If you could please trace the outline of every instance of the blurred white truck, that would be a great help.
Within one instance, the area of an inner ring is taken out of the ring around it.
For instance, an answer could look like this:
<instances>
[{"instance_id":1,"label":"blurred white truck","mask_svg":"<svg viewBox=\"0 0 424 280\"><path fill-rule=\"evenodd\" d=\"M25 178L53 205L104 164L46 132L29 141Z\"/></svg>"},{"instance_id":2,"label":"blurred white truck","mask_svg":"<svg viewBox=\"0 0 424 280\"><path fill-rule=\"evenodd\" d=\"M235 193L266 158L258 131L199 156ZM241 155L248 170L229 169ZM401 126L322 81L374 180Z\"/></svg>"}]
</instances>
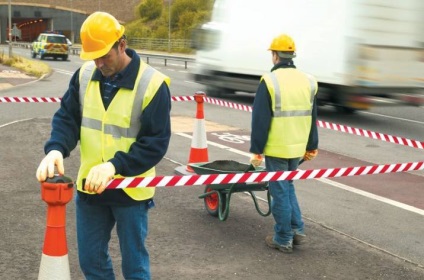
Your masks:
<instances>
[{"instance_id":1,"label":"blurred white truck","mask_svg":"<svg viewBox=\"0 0 424 280\"><path fill-rule=\"evenodd\" d=\"M320 87L318 99L320 105L333 105L341 111L348 112L366 109L378 104L394 104L423 105L424 81L424 1L420 0L266 0L260 1L240 0L215 0L211 21L202 25L194 34L193 40L196 50L196 65L192 72L196 82L206 85L206 95L217 96L238 92L255 93L261 76L272 68L271 55L268 48L273 38L282 33L290 35L295 41L297 49L297 56L294 60L296 67L317 77Z\"/></svg>"}]
</instances>

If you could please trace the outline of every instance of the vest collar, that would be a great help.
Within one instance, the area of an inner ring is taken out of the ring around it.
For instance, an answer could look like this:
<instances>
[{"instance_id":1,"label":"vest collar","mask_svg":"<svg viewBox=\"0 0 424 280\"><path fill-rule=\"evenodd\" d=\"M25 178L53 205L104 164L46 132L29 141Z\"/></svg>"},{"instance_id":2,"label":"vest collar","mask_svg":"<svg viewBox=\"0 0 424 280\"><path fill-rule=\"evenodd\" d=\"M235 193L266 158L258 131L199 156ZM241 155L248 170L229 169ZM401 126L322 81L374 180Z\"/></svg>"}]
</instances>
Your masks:
<instances>
[{"instance_id":1,"label":"vest collar","mask_svg":"<svg viewBox=\"0 0 424 280\"><path fill-rule=\"evenodd\" d=\"M272 67L271 72L277 69L282 68L296 68L292 59L287 59L289 60L285 60L278 62L280 63L275 64L273 68Z\"/></svg>"}]
</instances>

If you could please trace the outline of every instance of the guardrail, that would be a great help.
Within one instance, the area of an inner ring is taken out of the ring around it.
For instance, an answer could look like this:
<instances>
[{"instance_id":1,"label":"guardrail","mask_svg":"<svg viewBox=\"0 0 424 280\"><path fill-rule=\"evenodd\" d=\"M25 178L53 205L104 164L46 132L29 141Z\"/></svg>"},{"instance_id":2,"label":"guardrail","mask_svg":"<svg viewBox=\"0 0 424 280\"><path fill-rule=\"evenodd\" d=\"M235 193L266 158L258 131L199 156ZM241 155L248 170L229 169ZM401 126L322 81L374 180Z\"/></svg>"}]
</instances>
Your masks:
<instances>
[{"instance_id":1,"label":"guardrail","mask_svg":"<svg viewBox=\"0 0 424 280\"><path fill-rule=\"evenodd\" d=\"M192 44L191 40L181 39L172 39L146 38L129 38L128 41L128 45L136 49L164 51L179 52L176 50L186 50L191 49Z\"/></svg>"},{"instance_id":2,"label":"guardrail","mask_svg":"<svg viewBox=\"0 0 424 280\"><path fill-rule=\"evenodd\" d=\"M178 56L174 56L162 54L152 54L137 52L141 57L146 57L146 63L149 64L150 60L150 58L159 59L163 59L164 61L164 65L167 66L167 61L183 61L185 65L185 69L187 69L188 63L189 62L194 62L195 60L194 58L188 57Z\"/></svg>"},{"instance_id":3,"label":"guardrail","mask_svg":"<svg viewBox=\"0 0 424 280\"><path fill-rule=\"evenodd\" d=\"M144 53L140 51L136 51L141 57L145 57L146 59L146 63L149 64L151 58L156 59L164 60L164 65L167 66L168 61L180 61L184 62L185 68L186 69L188 68L188 64L189 62L193 62L195 61L194 57L190 57L172 55L154 53ZM23 48L30 49L31 47L31 43L17 42L15 42L11 45ZM72 46L71 48L70 46L70 54L75 55L79 55L80 53L81 48Z\"/></svg>"}]
</instances>

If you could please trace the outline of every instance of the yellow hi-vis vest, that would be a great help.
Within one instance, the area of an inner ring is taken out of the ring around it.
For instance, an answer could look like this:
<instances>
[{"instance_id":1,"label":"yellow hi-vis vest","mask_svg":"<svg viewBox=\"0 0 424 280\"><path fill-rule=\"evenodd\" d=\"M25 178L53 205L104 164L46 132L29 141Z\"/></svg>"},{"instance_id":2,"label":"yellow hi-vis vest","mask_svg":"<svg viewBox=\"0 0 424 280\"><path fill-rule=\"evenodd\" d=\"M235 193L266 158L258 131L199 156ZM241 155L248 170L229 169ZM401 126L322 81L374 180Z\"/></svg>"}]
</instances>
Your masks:
<instances>
[{"instance_id":1,"label":"yellow hi-vis vest","mask_svg":"<svg viewBox=\"0 0 424 280\"><path fill-rule=\"evenodd\" d=\"M95 69L95 65L93 61L85 63L81 68L79 77L80 85L79 95L82 117L80 137L81 165L79 171L77 181L77 190L88 193L82 189L82 180L86 178L91 168L96 165L106 162L114 157L115 153L119 151L128 152L131 145L136 141L136 137L141 127L140 119L143 109L147 107L155 95L158 89L164 81L169 85L170 79L145 63L141 62L134 88L133 90L121 88L114 97L107 110L105 110L101 97L100 86L100 82L91 79ZM133 199L139 201L148 199L153 197L155 192L154 186L147 188L127 188L123 190ZM142 174L136 175L141 177L155 176L155 167ZM123 177L116 174L115 178Z\"/></svg>"},{"instance_id":2,"label":"yellow hi-vis vest","mask_svg":"<svg viewBox=\"0 0 424 280\"><path fill-rule=\"evenodd\" d=\"M264 154L268 156L283 158L297 158L303 156L305 152L311 128L313 101L318 89L317 82L314 77L308 75L294 68L280 68L272 72L261 77L265 82L271 97L273 114L267 142L264 149Z\"/></svg>"}]
</instances>

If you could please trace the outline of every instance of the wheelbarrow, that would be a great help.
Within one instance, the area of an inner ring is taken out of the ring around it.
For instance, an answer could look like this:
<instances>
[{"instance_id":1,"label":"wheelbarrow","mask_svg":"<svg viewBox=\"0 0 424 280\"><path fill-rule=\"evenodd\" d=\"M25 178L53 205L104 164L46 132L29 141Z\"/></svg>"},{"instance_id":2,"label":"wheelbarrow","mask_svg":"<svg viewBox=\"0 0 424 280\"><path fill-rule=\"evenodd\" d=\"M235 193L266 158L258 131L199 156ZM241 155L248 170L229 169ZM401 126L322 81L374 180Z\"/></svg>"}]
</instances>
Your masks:
<instances>
[{"instance_id":1,"label":"wheelbarrow","mask_svg":"<svg viewBox=\"0 0 424 280\"><path fill-rule=\"evenodd\" d=\"M204 199L204 204L207 212L211 215L219 218L219 220L224 221L228 218L230 205L231 195L237 192L245 192L249 193L253 200L257 212L262 216L268 216L271 212L271 201L270 194L268 190L268 182L262 183L244 183L222 184L214 184L206 185L203 194L199 196L200 199ZM240 163L232 160L215 160L217 161L198 163L190 163L189 165L197 175L216 174L241 173L266 171L263 167L256 168L252 165ZM268 211L262 211L258 204L258 200L255 194L255 191L267 191Z\"/></svg>"}]
</instances>

